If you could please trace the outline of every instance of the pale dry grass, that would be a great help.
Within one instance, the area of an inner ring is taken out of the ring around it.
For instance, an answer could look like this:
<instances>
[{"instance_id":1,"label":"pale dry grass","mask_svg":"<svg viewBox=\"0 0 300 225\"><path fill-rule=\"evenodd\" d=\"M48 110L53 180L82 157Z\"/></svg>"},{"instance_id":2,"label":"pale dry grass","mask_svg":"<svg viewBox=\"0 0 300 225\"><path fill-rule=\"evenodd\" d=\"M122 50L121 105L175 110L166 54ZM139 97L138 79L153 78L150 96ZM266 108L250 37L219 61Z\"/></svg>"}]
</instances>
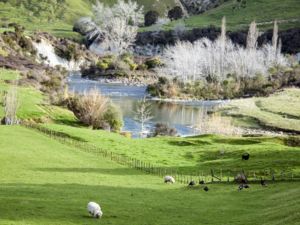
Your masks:
<instances>
[{"instance_id":1,"label":"pale dry grass","mask_svg":"<svg viewBox=\"0 0 300 225\"><path fill-rule=\"evenodd\" d=\"M201 133L202 134L209 134L230 135L242 135L243 131L243 130L238 127L234 126L231 118L225 117L220 116L217 112L211 115L208 115L204 113L199 117L200 119L197 126L196 127Z\"/></svg>"}]
</instances>

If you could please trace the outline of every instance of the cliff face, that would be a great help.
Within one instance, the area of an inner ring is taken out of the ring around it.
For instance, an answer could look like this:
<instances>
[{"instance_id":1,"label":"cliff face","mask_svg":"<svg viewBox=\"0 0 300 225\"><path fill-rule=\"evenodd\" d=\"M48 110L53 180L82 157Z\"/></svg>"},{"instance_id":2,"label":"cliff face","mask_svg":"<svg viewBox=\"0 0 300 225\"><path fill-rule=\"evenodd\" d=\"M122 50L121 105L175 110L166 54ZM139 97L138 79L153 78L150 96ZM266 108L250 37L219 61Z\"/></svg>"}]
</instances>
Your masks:
<instances>
[{"instance_id":1,"label":"cliff face","mask_svg":"<svg viewBox=\"0 0 300 225\"><path fill-rule=\"evenodd\" d=\"M183 32L179 34L174 31L145 32L138 34L136 42L136 46L145 46L149 45L154 46L159 46L174 45L178 41L188 41L193 42L202 38L207 38L211 40L215 40L220 34L220 29L213 27L207 28L196 28L192 30L188 30ZM279 37L282 42L282 53L295 54L300 52L300 28L291 29L279 32ZM247 31L239 31L235 32L228 32L227 35L233 42L233 43L245 46L247 37ZM272 41L272 37L273 31L269 30L261 35L258 40L258 45L260 46L264 44Z\"/></svg>"},{"instance_id":2,"label":"cliff face","mask_svg":"<svg viewBox=\"0 0 300 225\"><path fill-rule=\"evenodd\" d=\"M214 8L218 6L225 1L223 0L180 0L183 6L185 7L189 14L200 14L210 9Z\"/></svg>"}]
</instances>

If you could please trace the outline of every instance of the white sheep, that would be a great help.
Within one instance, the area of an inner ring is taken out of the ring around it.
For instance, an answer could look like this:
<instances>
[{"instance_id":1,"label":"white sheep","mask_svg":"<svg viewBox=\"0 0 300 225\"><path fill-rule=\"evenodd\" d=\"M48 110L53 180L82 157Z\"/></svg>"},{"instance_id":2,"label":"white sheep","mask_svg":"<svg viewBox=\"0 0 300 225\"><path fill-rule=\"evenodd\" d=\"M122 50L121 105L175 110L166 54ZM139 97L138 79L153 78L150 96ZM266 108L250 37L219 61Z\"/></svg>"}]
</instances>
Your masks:
<instances>
[{"instance_id":1,"label":"white sheep","mask_svg":"<svg viewBox=\"0 0 300 225\"><path fill-rule=\"evenodd\" d=\"M175 179L171 176L165 176L164 178L164 182L167 183L171 183L171 184L175 183Z\"/></svg>"},{"instance_id":2,"label":"white sheep","mask_svg":"<svg viewBox=\"0 0 300 225\"><path fill-rule=\"evenodd\" d=\"M89 202L87 206L88 211L93 217L97 218L101 218L103 214L102 210L101 212L101 207L99 206L100 205L94 202Z\"/></svg>"}]
</instances>

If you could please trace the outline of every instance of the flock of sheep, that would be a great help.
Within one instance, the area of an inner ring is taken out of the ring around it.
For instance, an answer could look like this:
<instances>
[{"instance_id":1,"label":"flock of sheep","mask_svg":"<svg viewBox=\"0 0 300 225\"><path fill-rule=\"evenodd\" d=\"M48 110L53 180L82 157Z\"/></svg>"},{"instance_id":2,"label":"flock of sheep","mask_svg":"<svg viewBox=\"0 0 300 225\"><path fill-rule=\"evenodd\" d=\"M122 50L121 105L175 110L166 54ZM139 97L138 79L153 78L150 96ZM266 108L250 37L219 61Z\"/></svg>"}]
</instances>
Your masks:
<instances>
[{"instance_id":1,"label":"flock of sheep","mask_svg":"<svg viewBox=\"0 0 300 225\"><path fill-rule=\"evenodd\" d=\"M89 202L87 206L87 209L90 215L95 218L101 218L103 215L103 213L99 204L95 202ZM169 183L171 184L175 183L175 181L174 177L170 176L166 176L164 177L164 181L165 183ZM194 186L197 184L193 181L192 180L189 184L189 186ZM203 189L204 191L208 191L209 190L207 186L206 185ZM200 181L199 184L203 185L205 184L204 181Z\"/></svg>"},{"instance_id":2,"label":"flock of sheep","mask_svg":"<svg viewBox=\"0 0 300 225\"><path fill-rule=\"evenodd\" d=\"M103 213L99 204L94 202L89 202L87 206L87 209L90 215L95 218L101 218L103 215ZM239 183L238 190L239 191L250 188L247 178L242 172L235 177L236 182L238 182ZM174 184L176 182L175 181L174 177L168 175L164 177L164 183ZM210 189L206 186L204 181L199 181L199 185L204 185L203 190L207 192ZM242 156L242 160L249 160L250 155L248 154L250 153L244 153ZM260 183L263 187L266 187L267 186L266 182L262 177ZM189 182L188 186L191 187L196 186L196 182L192 180L192 181Z\"/></svg>"}]
</instances>

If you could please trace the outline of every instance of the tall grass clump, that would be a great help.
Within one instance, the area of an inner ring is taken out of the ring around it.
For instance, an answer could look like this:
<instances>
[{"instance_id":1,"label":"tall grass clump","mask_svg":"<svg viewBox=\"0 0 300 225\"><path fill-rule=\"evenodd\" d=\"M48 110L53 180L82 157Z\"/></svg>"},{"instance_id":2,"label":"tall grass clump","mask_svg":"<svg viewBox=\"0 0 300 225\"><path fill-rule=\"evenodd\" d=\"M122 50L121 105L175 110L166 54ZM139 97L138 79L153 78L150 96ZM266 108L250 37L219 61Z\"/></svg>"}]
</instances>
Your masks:
<instances>
[{"instance_id":1,"label":"tall grass clump","mask_svg":"<svg viewBox=\"0 0 300 225\"><path fill-rule=\"evenodd\" d=\"M119 112L115 106L111 102L109 98L104 96L96 89L91 89L91 90L82 94L71 94L67 101L68 108L73 111L74 115L84 124L90 126L94 129L104 129L108 130L119 131L123 124L121 116Z\"/></svg>"},{"instance_id":2,"label":"tall grass clump","mask_svg":"<svg viewBox=\"0 0 300 225\"><path fill-rule=\"evenodd\" d=\"M165 66L158 71L163 75L178 79L184 82L206 81L210 80L222 82L231 74L240 79L247 78L252 78L259 74L265 77L269 74L268 69L275 67L287 66L289 64L287 59L281 54L281 50L278 44L278 31L277 24L275 21L273 43L264 45L260 48L257 47L258 30L255 22L251 23L248 34L247 43L247 47L243 47L232 43L233 42L226 37L226 28L225 17L222 22L222 31L220 36L214 41L204 38L193 43L187 42L178 42L173 46L167 47L164 52L163 62Z\"/></svg>"},{"instance_id":3,"label":"tall grass clump","mask_svg":"<svg viewBox=\"0 0 300 225\"><path fill-rule=\"evenodd\" d=\"M4 113L5 111L4 123L7 125L14 125L19 123L19 121L17 117L17 113L19 106L18 94L17 87L15 86L11 86L9 90L5 93L4 100Z\"/></svg>"}]
</instances>

